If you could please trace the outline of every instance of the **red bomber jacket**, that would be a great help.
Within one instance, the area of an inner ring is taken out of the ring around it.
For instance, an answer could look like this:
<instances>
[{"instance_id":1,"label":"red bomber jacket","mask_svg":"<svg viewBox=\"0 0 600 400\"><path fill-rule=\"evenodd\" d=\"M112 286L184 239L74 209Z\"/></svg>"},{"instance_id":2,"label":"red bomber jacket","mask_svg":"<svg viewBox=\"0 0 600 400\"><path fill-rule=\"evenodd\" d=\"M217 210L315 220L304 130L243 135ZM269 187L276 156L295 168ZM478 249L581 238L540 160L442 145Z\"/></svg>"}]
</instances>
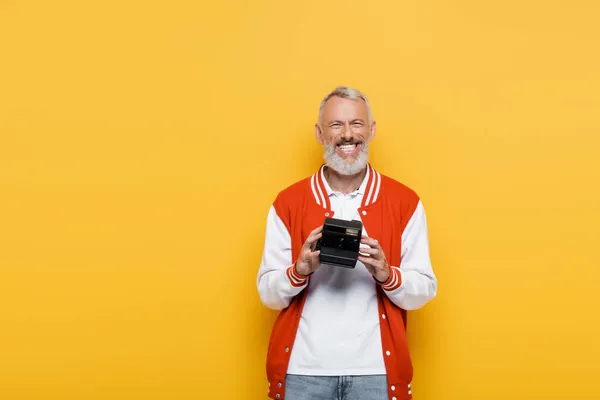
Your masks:
<instances>
[{"instance_id":1,"label":"red bomber jacket","mask_svg":"<svg viewBox=\"0 0 600 400\"><path fill-rule=\"evenodd\" d=\"M412 400L411 382L413 378L413 368L406 339L407 305L401 308L390 293L402 292L403 284L407 288L399 295L419 297L411 308L418 308L436 295L437 282L429 263L428 255L422 263L426 266L422 269L408 270L404 270L403 251L411 251L403 243L403 234L420 204L420 199L414 191L402 184L377 172L369 165L369 178L363 201L358 211L369 236L379 241L385 253L391 272L389 279L381 285L374 280L377 295L382 346L388 384L389 400ZM322 166L320 171L300 181L280 192L273 204L273 208L289 233L292 260L297 260L303 244L311 231L323 224L325 217L334 217L323 181ZM273 326L268 347L266 368L270 398L280 400L285 398L285 380L289 361L311 278L304 278L296 273L293 264L284 271L292 287L305 287L291 299L288 306L281 310ZM427 228L421 228L419 235L426 235L421 239L421 252L427 241Z\"/></svg>"}]
</instances>

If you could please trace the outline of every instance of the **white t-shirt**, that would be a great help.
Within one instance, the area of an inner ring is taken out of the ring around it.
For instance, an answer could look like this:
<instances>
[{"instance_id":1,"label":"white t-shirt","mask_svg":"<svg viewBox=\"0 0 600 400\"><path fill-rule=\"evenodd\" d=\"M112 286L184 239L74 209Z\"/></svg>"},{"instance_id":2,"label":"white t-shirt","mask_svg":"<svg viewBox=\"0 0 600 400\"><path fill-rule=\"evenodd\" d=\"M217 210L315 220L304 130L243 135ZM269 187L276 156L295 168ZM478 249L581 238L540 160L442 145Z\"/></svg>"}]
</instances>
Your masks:
<instances>
[{"instance_id":1,"label":"white t-shirt","mask_svg":"<svg viewBox=\"0 0 600 400\"><path fill-rule=\"evenodd\" d=\"M364 265L359 260L353 269L341 267L322 265L311 277L306 299L288 368L289 374L330 376L347 375L363 375L386 374L383 358L376 292L376 283ZM359 189L346 195L332 190L322 175L335 219L361 220L357 210L361 204L369 177L368 172ZM367 234L363 225L363 234Z\"/></svg>"}]
</instances>

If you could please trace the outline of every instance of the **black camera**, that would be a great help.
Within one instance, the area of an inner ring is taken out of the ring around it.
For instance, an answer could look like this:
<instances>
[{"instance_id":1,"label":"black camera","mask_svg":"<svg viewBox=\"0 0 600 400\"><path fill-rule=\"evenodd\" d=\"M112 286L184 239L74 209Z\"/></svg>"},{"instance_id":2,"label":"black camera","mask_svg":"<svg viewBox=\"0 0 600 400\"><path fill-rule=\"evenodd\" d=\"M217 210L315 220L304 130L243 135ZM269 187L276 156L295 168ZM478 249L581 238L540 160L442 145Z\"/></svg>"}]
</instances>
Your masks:
<instances>
[{"instance_id":1,"label":"black camera","mask_svg":"<svg viewBox=\"0 0 600 400\"><path fill-rule=\"evenodd\" d=\"M357 262L362 234L362 222L355 220L349 221L331 218L326 218L323 227L322 236L317 242L315 250L320 250L319 256L321 264L337 266L348 268L354 268Z\"/></svg>"}]
</instances>

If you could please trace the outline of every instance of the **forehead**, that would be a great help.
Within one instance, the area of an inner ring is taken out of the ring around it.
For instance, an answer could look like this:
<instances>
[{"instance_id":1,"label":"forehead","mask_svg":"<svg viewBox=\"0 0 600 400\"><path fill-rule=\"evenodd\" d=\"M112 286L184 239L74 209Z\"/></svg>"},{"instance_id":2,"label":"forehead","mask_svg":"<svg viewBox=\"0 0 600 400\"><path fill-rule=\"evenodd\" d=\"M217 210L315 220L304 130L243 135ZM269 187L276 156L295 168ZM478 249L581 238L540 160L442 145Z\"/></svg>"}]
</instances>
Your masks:
<instances>
[{"instance_id":1,"label":"forehead","mask_svg":"<svg viewBox=\"0 0 600 400\"><path fill-rule=\"evenodd\" d=\"M368 118L368 112L366 104L362 99L355 100L334 96L325 103L323 113L323 121L325 122L335 120L347 120L362 119L366 121Z\"/></svg>"}]
</instances>

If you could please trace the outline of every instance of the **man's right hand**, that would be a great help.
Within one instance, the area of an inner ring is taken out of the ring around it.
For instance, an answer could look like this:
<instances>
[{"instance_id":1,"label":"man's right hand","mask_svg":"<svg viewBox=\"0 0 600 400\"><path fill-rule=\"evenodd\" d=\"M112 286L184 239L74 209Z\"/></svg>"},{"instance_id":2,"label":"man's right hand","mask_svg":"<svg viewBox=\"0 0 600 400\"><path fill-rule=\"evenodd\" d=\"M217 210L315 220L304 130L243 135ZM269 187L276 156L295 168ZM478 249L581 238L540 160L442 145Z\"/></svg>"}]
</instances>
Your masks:
<instances>
[{"instance_id":1,"label":"man's right hand","mask_svg":"<svg viewBox=\"0 0 600 400\"><path fill-rule=\"evenodd\" d=\"M315 249L316 243L322 236L322 232L323 226L321 225L310 233L302 247L299 257L296 263L296 270L298 274L305 276L312 274L320 266L319 257L320 251Z\"/></svg>"}]
</instances>

